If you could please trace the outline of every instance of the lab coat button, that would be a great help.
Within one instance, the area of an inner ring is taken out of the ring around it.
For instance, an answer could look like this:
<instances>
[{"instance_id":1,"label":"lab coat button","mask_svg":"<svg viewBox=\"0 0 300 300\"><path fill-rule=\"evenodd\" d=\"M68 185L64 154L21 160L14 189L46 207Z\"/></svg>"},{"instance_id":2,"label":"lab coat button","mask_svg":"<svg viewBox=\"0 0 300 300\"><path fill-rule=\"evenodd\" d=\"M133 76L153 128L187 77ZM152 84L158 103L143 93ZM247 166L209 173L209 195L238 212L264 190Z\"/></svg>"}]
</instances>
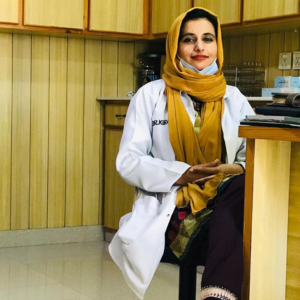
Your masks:
<instances>
[{"instance_id":1,"label":"lab coat button","mask_svg":"<svg viewBox=\"0 0 300 300\"><path fill-rule=\"evenodd\" d=\"M167 214L167 217L171 216L169 215L171 214Z\"/></svg>"}]
</instances>

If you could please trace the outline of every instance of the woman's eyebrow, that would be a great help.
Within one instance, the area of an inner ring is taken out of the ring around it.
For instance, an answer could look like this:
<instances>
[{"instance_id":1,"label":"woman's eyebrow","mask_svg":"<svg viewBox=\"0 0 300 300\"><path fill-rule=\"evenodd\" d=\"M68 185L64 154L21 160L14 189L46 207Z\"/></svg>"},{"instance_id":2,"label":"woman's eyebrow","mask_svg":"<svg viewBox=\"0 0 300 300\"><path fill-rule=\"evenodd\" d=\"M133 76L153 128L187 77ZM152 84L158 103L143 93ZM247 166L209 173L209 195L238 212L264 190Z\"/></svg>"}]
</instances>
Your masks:
<instances>
[{"instance_id":1,"label":"woman's eyebrow","mask_svg":"<svg viewBox=\"0 0 300 300\"><path fill-rule=\"evenodd\" d=\"M204 35L210 35L214 37L216 36L212 33L204 33Z\"/></svg>"}]
</instances>

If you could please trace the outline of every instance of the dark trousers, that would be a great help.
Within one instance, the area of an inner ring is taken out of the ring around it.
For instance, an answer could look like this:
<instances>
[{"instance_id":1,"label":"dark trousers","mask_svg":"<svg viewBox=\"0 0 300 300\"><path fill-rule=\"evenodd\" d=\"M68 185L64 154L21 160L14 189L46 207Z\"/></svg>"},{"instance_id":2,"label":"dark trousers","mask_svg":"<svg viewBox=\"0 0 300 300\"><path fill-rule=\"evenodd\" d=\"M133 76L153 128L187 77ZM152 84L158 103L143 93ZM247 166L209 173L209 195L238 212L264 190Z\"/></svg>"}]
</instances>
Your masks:
<instances>
[{"instance_id":1,"label":"dark trousers","mask_svg":"<svg viewBox=\"0 0 300 300\"><path fill-rule=\"evenodd\" d=\"M245 176L241 175L232 179L224 191L214 199L213 207L213 211L210 218L203 226L200 232L195 238L192 243L188 255L181 261L177 258L169 248L166 248L162 259L162 262L184 265L205 265L205 270L202 277L202 288L211 286L225 289L236 296L240 300L241 296L243 277L243 226L244 204L244 190ZM212 297L211 299L218 299Z\"/></svg>"}]
</instances>

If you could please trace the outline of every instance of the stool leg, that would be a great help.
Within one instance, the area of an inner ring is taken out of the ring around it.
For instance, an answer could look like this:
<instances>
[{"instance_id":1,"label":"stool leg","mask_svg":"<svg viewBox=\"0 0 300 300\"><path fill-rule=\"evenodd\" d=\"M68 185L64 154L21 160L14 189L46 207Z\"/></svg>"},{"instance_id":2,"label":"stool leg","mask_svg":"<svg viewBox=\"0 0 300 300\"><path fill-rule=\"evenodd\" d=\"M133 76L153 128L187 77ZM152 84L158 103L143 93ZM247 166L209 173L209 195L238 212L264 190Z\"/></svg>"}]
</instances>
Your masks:
<instances>
[{"instance_id":1,"label":"stool leg","mask_svg":"<svg viewBox=\"0 0 300 300\"><path fill-rule=\"evenodd\" d=\"M197 266L188 266L190 267L184 266L180 266L179 285L179 300L195 300L196 298L196 288L197 270Z\"/></svg>"}]
</instances>

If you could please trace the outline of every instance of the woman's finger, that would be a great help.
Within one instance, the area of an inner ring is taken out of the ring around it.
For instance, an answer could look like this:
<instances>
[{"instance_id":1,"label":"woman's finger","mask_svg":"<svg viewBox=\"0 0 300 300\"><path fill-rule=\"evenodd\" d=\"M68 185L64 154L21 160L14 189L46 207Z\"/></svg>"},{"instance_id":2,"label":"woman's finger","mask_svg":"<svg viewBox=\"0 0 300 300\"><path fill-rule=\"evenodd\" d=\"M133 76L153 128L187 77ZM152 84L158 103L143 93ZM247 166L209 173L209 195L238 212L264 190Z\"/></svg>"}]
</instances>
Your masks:
<instances>
[{"instance_id":1,"label":"woman's finger","mask_svg":"<svg viewBox=\"0 0 300 300\"><path fill-rule=\"evenodd\" d=\"M211 175L211 176L204 177L200 179L194 180L193 183L195 184L202 185L206 182L215 178L215 175Z\"/></svg>"}]
</instances>

